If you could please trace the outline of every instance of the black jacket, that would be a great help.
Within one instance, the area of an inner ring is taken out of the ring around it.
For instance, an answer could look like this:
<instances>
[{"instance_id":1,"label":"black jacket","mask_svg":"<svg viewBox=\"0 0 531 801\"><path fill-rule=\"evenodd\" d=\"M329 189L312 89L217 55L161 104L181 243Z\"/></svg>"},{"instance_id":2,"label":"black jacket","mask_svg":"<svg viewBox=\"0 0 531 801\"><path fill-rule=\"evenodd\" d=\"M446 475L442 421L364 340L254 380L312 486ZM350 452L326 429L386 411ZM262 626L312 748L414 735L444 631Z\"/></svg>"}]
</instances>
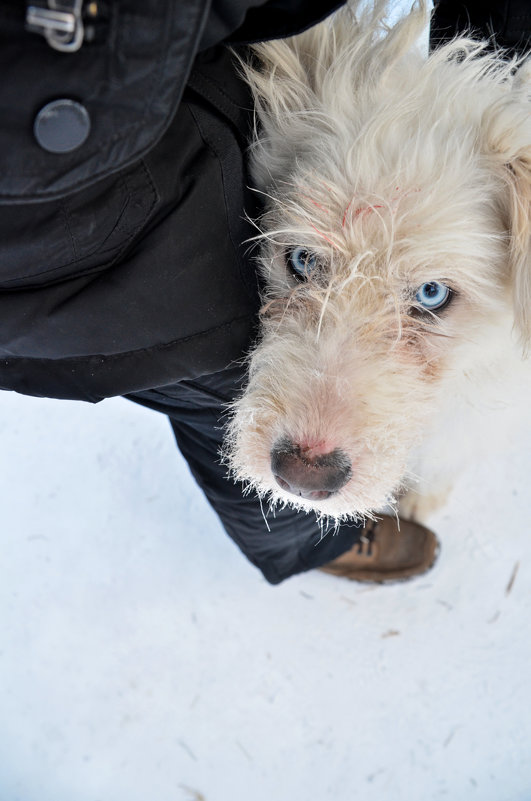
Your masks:
<instances>
[{"instance_id":1,"label":"black jacket","mask_svg":"<svg viewBox=\"0 0 531 801\"><path fill-rule=\"evenodd\" d=\"M27 5L47 7L46 1L2 0L0 14L0 387L33 395L90 400L142 390L220 370L243 355L253 339L258 301L257 280L246 242L255 232L243 215L257 213L256 196L248 189L245 156L251 117L250 98L223 43L241 43L292 34L326 16L341 0L100 0L96 18L90 15L96 4L84 3L85 40L78 52L57 52L40 33L24 29ZM444 40L469 20L485 32L500 30L502 44L519 45L530 26L528 0L441 0L436 15L436 36ZM57 135L73 133L74 139L82 133L85 141L67 152L52 152Z\"/></svg>"},{"instance_id":2,"label":"black jacket","mask_svg":"<svg viewBox=\"0 0 531 801\"><path fill-rule=\"evenodd\" d=\"M90 4L85 3L85 41L77 52L57 52L39 32L24 30L25 3L13 0L0 6L0 352L0 387L34 395L95 401L217 371L242 356L252 340L258 304L257 280L246 242L255 232L244 216L256 212L256 196L249 190L244 158L251 122L251 100L222 41L236 43L291 34L327 15L340 0L308 4L302 0L216 0L117 0L98 3L98 17L90 18ZM57 138L81 125L84 141L72 150L57 152Z\"/></svg>"}]
</instances>

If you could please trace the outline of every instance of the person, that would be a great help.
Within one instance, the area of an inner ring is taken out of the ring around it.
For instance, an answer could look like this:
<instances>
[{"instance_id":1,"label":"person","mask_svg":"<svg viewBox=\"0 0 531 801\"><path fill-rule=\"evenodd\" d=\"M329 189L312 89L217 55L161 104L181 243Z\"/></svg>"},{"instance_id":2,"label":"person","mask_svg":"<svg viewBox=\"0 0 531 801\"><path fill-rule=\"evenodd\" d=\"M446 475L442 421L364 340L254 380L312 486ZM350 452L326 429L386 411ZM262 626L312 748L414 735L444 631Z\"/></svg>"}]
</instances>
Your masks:
<instances>
[{"instance_id":1,"label":"person","mask_svg":"<svg viewBox=\"0 0 531 801\"><path fill-rule=\"evenodd\" d=\"M338 0L180 0L131 0L126 4L103 0L42 0L38 3L4 2L0 17L2 75L0 130L0 388L37 396L96 402L118 394L168 416L179 448L230 537L272 585L297 573L319 567L338 576L382 582L421 574L431 567L439 547L434 533L416 523L385 517L367 524L342 523L336 531L321 530L314 515L286 508L267 515L258 498L228 478L218 456L226 407L246 382L242 358L254 340L261 287L246 243L253 233L249 219L260 215L259 195L253 192L245 158L252 127L252 101L229 48L242 48L251 42L295 34L326 17L341 4ZM499 29L501 45L523 47L515 20L520 16L530 30L525 0L506 0L502 19L499 3L441 1L435 14L434 37L441 41L451 36L468 17L484 33Z\"/></svg>"}]
</instances>

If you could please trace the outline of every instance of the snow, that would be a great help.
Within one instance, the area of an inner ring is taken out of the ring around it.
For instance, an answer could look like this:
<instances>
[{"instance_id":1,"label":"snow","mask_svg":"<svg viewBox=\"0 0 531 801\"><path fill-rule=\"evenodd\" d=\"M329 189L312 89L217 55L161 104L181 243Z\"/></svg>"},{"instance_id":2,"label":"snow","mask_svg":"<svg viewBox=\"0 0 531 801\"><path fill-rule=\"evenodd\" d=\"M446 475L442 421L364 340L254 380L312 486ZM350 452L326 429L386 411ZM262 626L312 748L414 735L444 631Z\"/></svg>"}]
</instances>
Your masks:
<instances>
[{"instance_id":1,"label":"snow","mask_svg":"<svg viewBox=\"0 0 531 801\"><path fill-rule=\"evenodd\" d=\"M119 398L95 406L0 394L0 502L2 511L0 592L0 801L273 801L528 801L531 797L531 637L531 500L528 489L531 466L531 421L501 459L484 460L463 474L445 510L430 521L444 545L437 566L421 579L389 587L360 585L314 571L271 588L230 542L190 476L164 417Z\"/></svg>"},{"instance_id":2,"label":"snow","mask_svg":"<svg viewBox=\"0 0 531 801\"><path fill-rule=\"evenodd\" d=\"M531 801L531 495L531 420L524 420L502 458L483 459L463 473L445 509L430 521L443 543L437 566L421 579L389 587L360 585L314 571L271 588L230 542L188 472L163 417L119 398L95 406L0 394L0 801L446 801Z\"/></svg>"}]
</instances>

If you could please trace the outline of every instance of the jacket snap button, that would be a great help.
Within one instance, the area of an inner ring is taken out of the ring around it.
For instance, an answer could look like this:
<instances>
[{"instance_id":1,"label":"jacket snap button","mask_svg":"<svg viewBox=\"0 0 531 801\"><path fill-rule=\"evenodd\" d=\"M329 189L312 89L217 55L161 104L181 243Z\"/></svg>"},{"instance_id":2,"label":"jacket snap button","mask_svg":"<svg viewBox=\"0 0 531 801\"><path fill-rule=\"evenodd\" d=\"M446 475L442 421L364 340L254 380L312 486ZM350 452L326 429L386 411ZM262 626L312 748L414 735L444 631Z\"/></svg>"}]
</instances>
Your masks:
<instances>
[{"instance_id":1,"label":"jacket snap button","mask_svg":"<svg viewBox=\"0 0 531 801\"><path fill-rule=\"evenodd\" d=\"M82 145L89 135L91 124L89 114L84 106L70 99L61 99L50 102L37 113L34 123L34 135L39 145L45 150L52 153L67 153L74 150Z\"/></svg>"}]
</instances>

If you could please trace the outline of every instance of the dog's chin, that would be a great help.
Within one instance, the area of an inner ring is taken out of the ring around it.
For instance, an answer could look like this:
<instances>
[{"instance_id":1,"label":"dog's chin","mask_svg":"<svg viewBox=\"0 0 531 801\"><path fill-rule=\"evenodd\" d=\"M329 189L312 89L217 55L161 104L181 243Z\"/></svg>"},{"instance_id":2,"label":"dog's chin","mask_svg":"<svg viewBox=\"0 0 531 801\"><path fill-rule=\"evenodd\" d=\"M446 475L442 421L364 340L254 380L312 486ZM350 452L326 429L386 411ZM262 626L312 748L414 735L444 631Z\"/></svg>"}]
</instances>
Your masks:
<instances>
[{"instance_id":1,"label":"dog's chin","mask_svg":"<svg viewBox=\"0 0 531 801\"><path fill-rule=\"evenodd\" d=\"M254 492L270 507L290 507L303 512L313 512L320 518L338 522L345 521L359 522L372 517L383 509L396 509L397 500L404 488L404 480L406 455L392 464L376 462L368 458L356 460L352 477L337 491L328 492L316 490L307 492L285 489L277 476L272 472L269 452L264 449L261 460L255 450L251 462L240 451L232 452L228 460L233 477L243 482L249 492Z\"/></svg>"},{"instance_id":2,"label":"dog's chin","mask_svg":"<svg viewBox=\"0 0 531 801\"><path fill-rule=\"evenodd\" d=\"M247 482L249 488L255 491L258 495L271 509L289 507L305 513L315 513L318 519L324 519L331 523L352 522L361 522L367 519L371 519L383 509L396 509L398 492L383 492L379 495L373 494L369 497L357 492L354 488L346 487L338 493L325 498L316 500L304 497L295 493L286 492L276 485L273 480L266 482L258 482L254 480Z\"/></svg>"}]
</instances>

